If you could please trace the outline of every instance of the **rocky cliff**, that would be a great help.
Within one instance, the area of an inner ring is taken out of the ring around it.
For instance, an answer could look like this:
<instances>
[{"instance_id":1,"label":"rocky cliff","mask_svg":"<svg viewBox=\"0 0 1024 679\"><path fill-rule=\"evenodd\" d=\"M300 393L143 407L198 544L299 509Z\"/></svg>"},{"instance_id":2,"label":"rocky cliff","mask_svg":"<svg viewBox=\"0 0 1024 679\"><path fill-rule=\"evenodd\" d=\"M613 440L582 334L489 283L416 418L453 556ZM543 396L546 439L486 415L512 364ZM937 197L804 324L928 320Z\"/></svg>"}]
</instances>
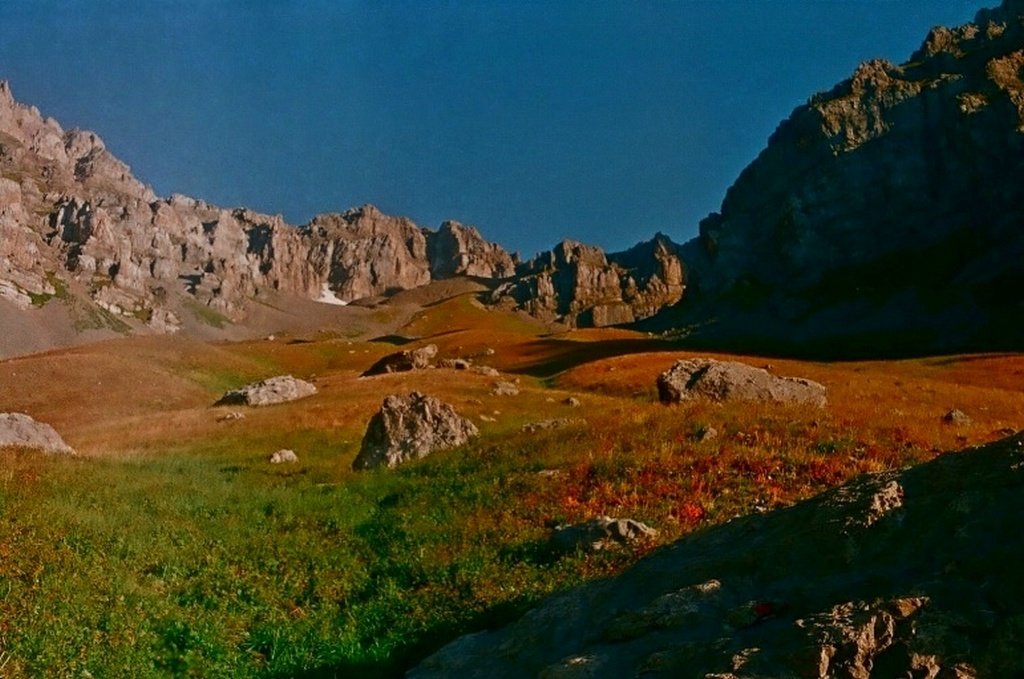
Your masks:
<instances>
[{"instance_id":1,"label":"rocky cliff","mask_svg":"<svg viewBox=\"0 0 1024 679\"><path fill-rule=\"evenodd\" d=\"M1021 311L1020 285L1024 282L1024 233L1021 229L1024 185L1020 180L1024 166L1024 2L1007 0L997 9L980 11L973 23L955 29L935 28L908 62L900 65L877 60L862 64L851 78L797 108L769 139L767 147L728 190L720 211L701 221L699 238L683 247L692 295L672 323L695 323L707 337L752 336L805 339L906 332L931 345L973 346L1002 338L1019 344L1023 326L1006 322Z\"/></svg>"},{"instance_id":2,"label":"rocky cliff","mask_svg":"<svg viewBox=\"0 0 1024 679\"><path fill-rule=\"evenodd\" d=\"M82 305L102 310L101 324L126 332L148 328L153 332L174 332L183 325L183 316L204 308L228 320L243 322L253 299L270 292L337 303L378 296L457 276L510 282L511 305L551 319L602 324L627 322L651 315L658 306L678 300L682 287L681 266L668 239L624 256L628 263L620 265L596 248L561 246L543 265L540 258L524 265L496 244L486 241L475 228L450 221L435 230L425 229L404 218L388 216L369 205L336 214L324 214L297 228L280 218L242 208L229 210L179 195L162 200L133 176L129 168L110 154L95 133L67 130L32 107L16 103L6 82L0 87L0 298L28 313L56 298L82 311Z\"/></svg>"},{"instance_id":3,"label":"rocky cliff","mask_svg":"<svg viewBox=\"0 0 1024 679\"><path fill-rule=\"evenodd\" d=\"M679 246L659 232L650 242L641 243L627 251L606 255L601 249L573 241L564 241L548 252L542 253L517 268L515 278L499 287L490 295L493 303L521 309L541 318L565 322L570 325L599 326L627 324L653 315L663 308L680 301L685 286L683 265L678 255Z\"/></svg>"}]
</instances>

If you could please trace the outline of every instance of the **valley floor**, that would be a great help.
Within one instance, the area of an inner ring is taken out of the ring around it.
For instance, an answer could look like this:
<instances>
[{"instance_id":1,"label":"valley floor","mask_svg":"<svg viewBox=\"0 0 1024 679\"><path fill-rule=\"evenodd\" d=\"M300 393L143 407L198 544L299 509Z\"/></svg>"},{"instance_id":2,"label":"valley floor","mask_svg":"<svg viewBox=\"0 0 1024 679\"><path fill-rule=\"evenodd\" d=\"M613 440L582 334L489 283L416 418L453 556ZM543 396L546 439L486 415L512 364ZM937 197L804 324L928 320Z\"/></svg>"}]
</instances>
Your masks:
<instances>
[{"instance_id":1,"label":"valley floor","mask_svg":"<svg viewBox=\"0 0 1024 679\"><path fill-rule=\"evenodd\" d=\"M24 412L53 425L80 454L74 458L48 458L22 451L0 451L0 676L174 677L395 676L458 634L507 622L553 591L617 572L656 546L739 515L785 506L857 475L929 460L942 452L994 440L1024 426L1024 355L975 355L872 362L809 362L742 356L729 358L825 383L830 403L824 409L760 404L658 404L654 378L679 358L696 355L645 335L612 329L553 334L521 316L482 308L465 294L429 306L377 341L358 341L339 333L310 333L228 344L157 336L119 339L0 362L0 411ZM470 445L391 471L357 472L350 470L368 420L386 395L415 389L440 398L477 423L483 435ZM552 527L603 514L638 519L660 530L656 543L639 548L559 557L545 547ZM493 395L494 377L442 368L360 379L360 372L404 342L438 344L441 357L467 357L519 381L519 396ZM258 409L212 406L227 389L284 372L315 382L320 393L301 401ZM575 420L565 428L525 433L522 425L554 417ZM266 457L282 447L296 451L299 463L270 466ZM955 407L970 420L947 424L942 417ZM243 419L221 419L233 410L244 410Z\"/></svg>"}]
</instances>

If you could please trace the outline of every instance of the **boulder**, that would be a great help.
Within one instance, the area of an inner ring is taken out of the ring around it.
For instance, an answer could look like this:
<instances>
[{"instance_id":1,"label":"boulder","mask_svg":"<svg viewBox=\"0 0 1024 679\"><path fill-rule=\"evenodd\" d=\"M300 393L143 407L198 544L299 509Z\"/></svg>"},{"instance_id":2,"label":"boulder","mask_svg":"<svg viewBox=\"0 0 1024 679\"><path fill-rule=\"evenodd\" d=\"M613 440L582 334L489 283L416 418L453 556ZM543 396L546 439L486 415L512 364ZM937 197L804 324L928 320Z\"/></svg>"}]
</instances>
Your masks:
<instances>
[{"instance_id":1,"label":"boulder","mask_svg":"<svg viewBox=\"0 0 1024 679\"><path fill-rule=\"evenodd\" d=\"M553 550L559 552L573 552L581 549L588 552L594 552L618 545L629 545L653 538L657 535L657 531L643 523L630 519L617 519L606 516L600 516L582 523L573 525L556 527L550 543Z\"/></svg>"},{"instance_id":2,"label":"boulder","mask_svg":"<svg viewBox=\"0 0 1024 679\"><path fill-rule=\"evenodd\" d=\"M287 449L281 449L272 454L269 458L269 462L272 464L293 463L298 462L298 458L294 451Z\"/></svg>"},{"instance_id":3,"label":"boulder","mask_svg":"<svg viewBox=\"0 0 1024 679\"><path fill-rule=\"evenodd\" d=\"M353 468L358 470L384 467L393 468L403 463L425 457L435 451L452 448L463 444L479 434L477 427L469 420L459 415L452 406L437 399L418 392L413 392L406 396L390 395L385 399L381 408L370 420L358 455L353 463Z\"/></svg>"},{"instance_id":4,"label":"boulder","mask_svg":"<svg viewBox=\"0 0 1024 679\"><path fill-rule=\"evenodd\" d=\"M387 355L380 359L361 375L364 377L400 372L405 372L428 368L438 352L438 347L434 344L429 344L415 349L405 350Z\"/></svg>"},{"instance_id":5,"label":"boulder","mask_svg":"<svg viewBox=\"0 0 1024 679\"><path fill-rule=\"evenodd\" d=\"M313 384L289 375L274 377L227 392L216 405L239 404L253 406L264 406L293 401L310 396L318 392Z\"/></svg>"},{"instance_id":6,"label":"boulder","mask_svg":"<svg viewBox=\"0 0 1024 679\"><path fill-rule=\"evenodd\" d=\"M961 410L954 408L945 414L942 419L944 423L956 425L966 425L971 423L971 418Z\"/></svg>"},{"instance_id":7,"label":"boulder","mask_svg":"<svg viewBox=\"0 0 1024 679\"><path fill-rule=\"evenodd\" d=\"M826 391L824 385L802 378L774 376L765 370L740 363L702 358L680 360L658 377L657 383L660 400L665 403L676 403L692 399L701 399L716 402L740 400L786 403L806 403L822 407L826 402Z\"/></svg>"},{"instance_id":8,"label":"boulder","mask_svg":"<svg viewBox=\"0 0 1024 679\"><path fill-rule=\"evenodd\" d=\"M73 455L76 453L50 425L36 421L28 415L19 413L1 413L0 418L0 448L14 447L38 450L48 454Z\"/></svg>"}]
</instances>

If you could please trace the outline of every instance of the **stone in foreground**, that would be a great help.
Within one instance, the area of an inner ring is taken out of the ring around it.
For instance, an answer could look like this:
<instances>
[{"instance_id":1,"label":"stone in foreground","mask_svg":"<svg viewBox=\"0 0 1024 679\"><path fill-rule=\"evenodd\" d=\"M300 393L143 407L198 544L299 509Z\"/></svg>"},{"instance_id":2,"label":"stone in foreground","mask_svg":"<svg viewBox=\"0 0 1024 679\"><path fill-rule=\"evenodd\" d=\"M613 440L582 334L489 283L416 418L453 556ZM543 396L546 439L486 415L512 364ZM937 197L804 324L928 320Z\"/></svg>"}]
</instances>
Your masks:
<instances>
[{"instance_id":1,"label":"stone in foreground","mask_svg":"<svg viewBox=\"0 0 1024 679\"><path fill-rule=\"evenodd\" d=\"M618 519L605 516L600 516L585 522L574 525L557 527L551 538L551 548L557 552L573 552L579 550L590 552L600 551L616 545L631 545L655 537L658 532L644 523L629 519Z\"/></svg>"},{"instance_id":2,"label":"stone in foreground","mask_svg":"<svg viewBox=\"0 0 1024 679\"><path fill-rule=\"evenodd\" d=\"M596 581L552 597L503 629L481 631L450 643L407 675L412 678L509 679L521 677L657 678L848 677L1024 677L1024 593L1019 572L1024 553L1019 527L1024 513L1024 434L983 447L949 454L913 468L865 476L789 508L743 517L690 535L649 555L618 577Z\"/></svg>"},{"instance_id":3,"label":"stone in foreground","mask_svg":"<svg viewBox=\"0 0 1024 679\"><path fill-rule=\"evenodd\" d=\"M764 369L755 368L742 363L702 358L680 360L658 377L657 383L660 400L665 403L677 403L693 399L701 399L716 402L740 400L785 403L805 403L821 407L826 404L826 391L823 385L803 378L774 376Z\"/></svg>"},{"instance_id":4,"label":"stone in foreground","mask_svg":"<svg viewBox=\"0 0 1024 679\"><path fill-rule=\"evenodd\" d=\"M215 405L233 405L237 404L253 406L264 406L288 402L307 397L317 393L317 389L313 384L289 375L283 375L270 378L226 393Z\"/></svg>"},{"instance_id":5,"label":"stone in foreground","mask_svg":"<svg viewBox=\"0 0 1024 679\"><path fill-rule=\"evenodd\" d=\"M76 453L50 425L36 421L28 415L17 413L1 413L0 418L0 448L13 447L38 450L48 454L73 455Z\"/></svg>"},{"instance_id":6,"label":"stone in foreground","mask_svg":"<svg viewBox=\"0 0 1024 679\"><path fill-rule=\"evenodd\" d=\"M477 427L470 421L457 413L452 406L437 399L418 392L413 392L406 396L390 395L384 400L381 410L370 420L360 451L353 463L353 469L360 470L384 467L393 468L403 463L425 457L435 451L456 447L465 443L479 434Z\"/></svg>"},{"instance_id":7,"label":"stone in foreground","mask_svg":"<svg viewBox=\"0 0 1024 679\"><path fill-rule=\"evenodd\" d=\"M422 347L402 351L387 355L380 359L361 375L364 377L423 369L430 367L432 361L438 353L438 347L434 344L429 344Z\"/></svg>"}]
</instances>

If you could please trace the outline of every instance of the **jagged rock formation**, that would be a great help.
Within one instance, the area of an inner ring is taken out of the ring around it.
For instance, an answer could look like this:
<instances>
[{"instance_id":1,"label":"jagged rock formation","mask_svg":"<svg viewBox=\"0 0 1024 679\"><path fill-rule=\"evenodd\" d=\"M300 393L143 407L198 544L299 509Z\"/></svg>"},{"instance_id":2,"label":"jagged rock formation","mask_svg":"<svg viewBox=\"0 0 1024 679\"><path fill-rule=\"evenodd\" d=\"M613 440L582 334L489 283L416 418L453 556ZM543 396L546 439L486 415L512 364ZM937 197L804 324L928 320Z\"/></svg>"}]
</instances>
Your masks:
<instances>
[{"instance_id":1,"label":"jagged rock formation","mask_svg":"<svg viewBox=\"0 0 1024 679\"><path fill-rule=\"evenodd\" d=\"M479 434L477 427L470 421L457 413L452 406L437 399L417 392L412 392L406 396L390 395L384 401L380 410L370 420L358 454L353 463L353 468L357 470L373 469L382 467L393 468L403 463L422 458L434 452L462 445Z\"/></svg>"},{"instance_id":2,"label":"jagged rock formation","mask_svg":"<svg viewBox=\"0 0 1024 679\"><path fill-rule=\"evenodd\" d=\"M601 326L626 324L651 316L664 307L676 303L681 299L685 285L683 265L677 254L678 246L663 234L657 234L651 241L639 244L628 251L607 255L599 248L568 240L557 245L552 251L540 254L518 267L516 279L497 288L491 295L492 302L521 309L541 318L564 321L570 325Z\"/></svg>"},{"instance_id":3,"label":"jagged rock formation","mask_svg":"<svg viewBox=\"0 0 1024 679\"><path fill-rule=\"evenodd\" d=\"M1024 672L1024 657L1019 653L1024 599L1017 566L1024 553L1018 527L1024 512L1024 436L1019 435L983 448L948 454L909 470L866 476L788 509L742 518L689 536L647 557L619 577L598 581L553 597L507 628L470 635L451 643L408 674L410 678L449 677L692 677L988 677L1017 676Z\"/></svg>"},{"instance_id":4,"label":"jagged rock formation","mask_svg":"<svg viewBox=\"0 0 1024 679\"><path fill-rule=\"evenodd\" d=\"M508 278L514 276L518 259L497 245L484 240L477 229L452 221L445 221L437 232L426 231L428 257L431 276L436 279L441 279L456 276L467 276L496 279Z\"/></svg>"},{"instance_id":5,"label":"jagged rock formation","mask_svg":"<svg viewBox=\"0 0 1024 679\"><path fill-rule=\"evenodd\" d=\"M162 200L133 176L129 168L109 153L95 133L65 130L34 108L15 103L7 83L0 83L0 298L26 311L56 298L70 305L78 300L101 309L119 330L178 331L188 313L197 314L215 325L225 321L244 322L251 300L275 292L319 301L344 302L380 296L458 275L497 280L516 278L518 259L497 245L484 240L475 228L448 221L435 231L421 228L406 218L386 216L370 204L338 214L322 214L297 229L280 218L242 208L229 210L179 195ZM596 265L574 268L575 282L563 294L562 272L544 273L557 279L558 292L540 285L541 302L527 303L531 282L516 288L515 304L544 316L569 314L574 321L586 311L596 324L620 323L647 316L682 293L681 270L670 242L663 238L651 253L652 263L623 252L629 264L610 263L599 250L589 249L583 259ZM526 266L521 275L541 276L543 265Z\"/></svg>"},{"instance_id":6,"label":"jagged rock formation","mask_svg":"<svg viewBox=\"0 0 1024 679\"><path fill-rule=\"evenodd\" d=\"M1021 284L1024 280L1024 238L1021 230L1024 160L1024 2L1007 0L998 9L979 11L974 23L954 29L935 28L907 64L899 65L877 60L862 64L851 78L797 108L770 138L766 149L745 169L727 193L720 211L701 221L699 238L683 247L692 292L673 324L700 323L706 337L822 338L887 333L885 343L895 342L900 331L912 342L937 347L991 345L1003 338L1018 346L1024 335L1021 324L1009 320L1021 313Z\"/></svg>"}]
</instances>

